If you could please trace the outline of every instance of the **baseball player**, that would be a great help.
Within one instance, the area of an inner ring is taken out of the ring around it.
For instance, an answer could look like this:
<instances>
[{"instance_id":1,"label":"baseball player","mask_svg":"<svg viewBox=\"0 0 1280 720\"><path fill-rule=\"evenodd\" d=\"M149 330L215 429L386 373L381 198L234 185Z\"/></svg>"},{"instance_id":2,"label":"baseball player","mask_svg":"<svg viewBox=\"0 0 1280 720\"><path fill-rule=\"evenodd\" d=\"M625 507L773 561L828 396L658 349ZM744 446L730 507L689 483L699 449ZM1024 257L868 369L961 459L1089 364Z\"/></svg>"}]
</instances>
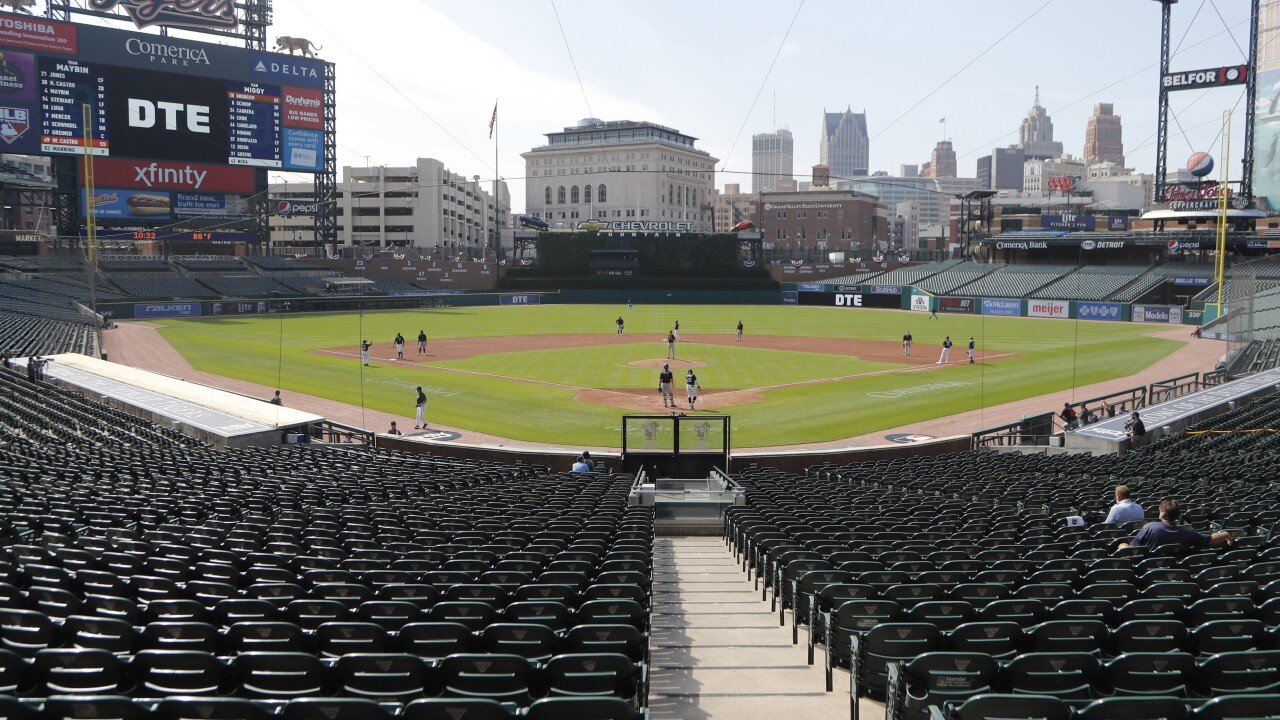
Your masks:
<instances>
[{"instance_id":1,"label":"baseball player","mask_svg":"<svg viewBox=\"0 0 1280 720\"><path fill-rule=\"evenodd\" d=\"M741 342L743 336L744 328L742 321L738 321L736 329L736 342Z\"/></svg>"},{"instance_id":2,"label":"baseball player","mask_svg":"<svg viewBox=\"0 0 1280 720\"><path fill-rule=\"evenodd\" d=\"M624 322L623 317L619 316L616 321L616 335L622 335L624 330Z\"/></svg>"},{"instance_id":3,"label":"baseball player","mask_svg":"<svg viewBox=\"0 0 1280 720\"><path fill-rule=\"evenodd\" d=\"M975 341L973 337L971 337L968 342L968 347L967 352L968 356L969 364L975 364Z\"/></svg>"},{"instance_id":4,"label":"baseball player","mask_svg":"<svg viewBox=\"0 0 1280 720\"><path fill-rule=\"evenodd\" d=\"M367 339L361 342L361 358L364 366L370 366L370 353L372 345Z\"/></svg>"},{"instance_id":5,"label":"baseball player","mask_svg":"<svg viewBox=\"0 0 1280 720\"><path fill-rule=\"evenodd\" d=\"M418 355L425 355L427 351L427 337L424 330L421 330L417 338L418 342Z\"/></svg>"},{"instance_id":6,"label":"baseball player","mask_svg":"<svg viewBox=\"0 0 1280 720\"><path fill-rule=\"evenodd\" d=\"M911 353L913 337L909 330L904 335L902 339L902 344L904 357L909 357Z\"/></svg>"},{"instance_id":7,"label":"baseball player","mask_svg":"<svg viewBox=\"0 0 1280 720\"><path fill-rule=\"evenodd\" d=\"M397 333L394 339L393 344L396 354L396 360L403 360L404 358L403 354L405 339L402 334Z\"/></svg>"},{"instance_id":8,"label":"baseball player","mask_svg":"<svg viewBox=\"0 0 1280 720\"><path fill-rule=\"evenodd\" d=\"M693 372L692 368L686 371L685 380L687 394L690 410L694 409L700 387L696 376Z\"/></svg>"},{"instance_id":9,"label":"baseball player","mask_svg":"<svg viewBox=\"0 0 1280 720\"><path fill-rule=\"evenodd\" d=\"M632 305L632 300L629 298L627 302L627 309L628 311L632 310L633 304Z\"/></svg>"},{"instance_id":10,"label":"baseball player","mask_svg":"<svg viewBox=\"0 0 1280 720\"><path fill-rule=\"evenodd\" d=\"M676 340L679 341L680 337L680 325L678 319L674 324L672 332Z\"/></svg>"},{"instance_id":11,"label":"baseball player","mask_svg":"<svg viewBox=\"0 0 1280 720\"><path fill-rule=\"evenodd\" d=\"M677 338L673 331L669 331L667 338L667 359L675 359L676 357L675 343Z\"/></svg>"},{"instance_id":12,"label":"baseball player","mask_svg":"<svg viewBox=\"0 0 1280 720\"><path fill-rule=\"evenodd\" d=\"M934 364L949 364L949 356L950 350L953 344L948 335L944 340L939 360Z\"/></svg>"},{"instance_id":13,"label":"baseball player","mask_svg":"<svg viewBox=\"0 0 1280 720\"><path fill-rule=\"evenodd\" d=\"M663 398L664 408L669 407L676 407L673 394L673 374L669 368L669 364L664 364L659 379L659 391Z\"/></svg>"},{"instance_id":14,"label":"baseball player","mask_svg":"<svg viewBox=\"0 0 1280 720\"><path fill-rule=\"evenodd\" d=\"M427 398L421 386L417 386L417 391L415 413L415 424L414 429L419 429L426 426L425 415L425 410L427 403Z\"/></svg>"}]
</instances>

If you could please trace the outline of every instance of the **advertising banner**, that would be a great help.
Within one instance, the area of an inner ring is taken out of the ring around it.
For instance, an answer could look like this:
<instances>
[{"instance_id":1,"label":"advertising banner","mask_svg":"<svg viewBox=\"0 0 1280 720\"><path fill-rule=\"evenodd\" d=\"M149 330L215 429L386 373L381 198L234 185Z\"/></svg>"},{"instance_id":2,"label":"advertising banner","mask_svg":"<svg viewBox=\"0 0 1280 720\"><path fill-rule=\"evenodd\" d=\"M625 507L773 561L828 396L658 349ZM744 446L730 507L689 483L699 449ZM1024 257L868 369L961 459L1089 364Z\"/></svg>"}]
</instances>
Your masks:
<instances>
[{"instance_id":1,"label":"advertising banner","mask_svg":"<svg viewBox=\"0 0 1280 720\"><path fill-rule=\"evenodd\" d=\"M921 312L930 312L931 310L930 296L913 294L911 298L911 310Z\"/></svg>"},{"instance_id":2,"label":"advertising banner","mask_svg":"<svg viewBox=\"0 0 1280 720\"><path fill-rule=\"evenodd\" d=\"M900 296L903 290L902 286L892 285L869 285L864 287L864 291L869 294L897 295Z\"/></svg>"},{"instance_id":3,"label":"advertising banner","mask_svg":"<svg viewBox=\"0 0 1280 720\"><path fill-rule=\"evenodd\" d=\"M541 294L508 294L500 296L500 305L505 306L528 305L539 305L541 300Z\"/></svg>"},{"instance_id":4,"label":"advertising banner","mask_svg":"<svg viewBox=\"0 0 1280 720\"><path fill-rule=\"evenodd\" d=\"M1123 306L1118 303L1094 302L1086 302L1082 301L1077 303L1077 319L1094 320L1119 321L1123 319Z\"/></svg>"},{"instance_id":5,"label":"advertising banner","mask_svg":"<svg viewBox=\"0 0 1280 720\"><path fill-rule=\"evenodd\" d=\"M984 298L981 302L981 314L985 315L1000 316L1020 316L1022 313L1022 301L1018 299Z\"/></svg>"},{"instance_id":6,"label":"advertising banner","mask_svg":"<svg viewBox=\"0 0 1280 720\"><path fill-rule=\"evenodd\" d=\"M228 163L230 138L228 130L229 104L227 83L220 80L157 72L109 67L105 73L106 87L116 91L114 101L105 104L110 154L131 157L179 158L204 163Z\"/></svg>"},{"instance_id":7,"label":"advertising banner","mask_svg":"<svg viewBox=\"0 0 1280 720\"><path fill-rule=\"evenodd\" d=\"M215 195L184 193L173 193L173 214L178 217L203 217L224 219L248 219L251 215L250 207L243 197L238 195Z\"/></svg>"},{"instance_id":8,"label":"advertising banner","mask_svg":"<svg viewBox=\"0 0 1280 720\"><path fill-rule=\"evenodd\" d=\"M201 307L199 303L156 303L152 304L135 304L134 311L134 318L165 318L194 317L201 316Z\"/></svg>"},{"instance_id":9,"label":"advertising banner","mask_svg":"<svg viewBox=\"0 0 1280 720\"><path fill-rule=\"evenodd\" d=\"M939 300L939 311L949 313L972 313L974 310L974 299L970 298L964 298L944 297Z\"/></svg>"},{"instance_id":10,"label":"advertising banner","mask_svg":"<svg viewBox=\"0 0 1280 720\"><path fill-rule=\"evenodd\" d=\"M94 211L95 217L102 220L132 220L153 222L171 219L172 213L172 198L169 192L142 192L137 190L98 188L94 195L95 204ZM82 189L80 193L82 207L86 207L86 192Z\"/></svg>"},{"instance_id":11,"label":"advertising banner","mask_svg":"<svg viewBox=\"0 0 1280 720\"><path fill-rule=\"evenodd\" d=\"M1205 287L1209 285L1211 281L1209 277L1185 276L1174 276L1173 283L1180 286L1190 286Z\"/></svg>"},{"instance_id":12,"label":"advertising banner","mask_svg":"<svg viewBox=\"0 0 1280 720\"><path fill-rule=\"evenodd\" d=\"M93 166L96 186L144 190L169 190L191 192L252 194L254 190L254 172L251 168L184 162L133 160L114 158L95 159Z\"/></svg>"},{"instance_id":13,"label":"advertising banner","mask_svg":"<svg viewBox=\"0 0 1280 720\"><path fill-rule=\"evenodd\" d=\"M797 283L795 288L799 291L804 292L824 292L826 289L822 283Z\"/></svg>"},{"instance_id":14,"label":"advertising banner","mask_svg":"<svg viewBox=\"0 0 1280 720\"><path fill-rule=\"evenodd\" d=\"M874 307L879 308L900 308L900 298L886 295L868 295L860 293L837 293L825 292L821 293L807 292L798 292L798 304L808 306L818 306L852 308Z\"/></svg>"},{"instance_id":15,"label":"advertising banner","mask_svg":"<svg viewBox=\"0 0 1280 720\"><path fill-rule=\"evenodd\" d=\"M1047 300L1031 299L1027 301L1027 315L1031 317L1054 318L1065 318L1069 317L1069 301Z\"/></svg>"},{"instance_id":16,"label":"advertising banner","mask_svg":"<svg viewBox=\"0 0 1280 720\"><path fill-rule=\"evenodd\" d=\"M262 301L255 302L218 302L210 303L210 315L225 315L265 314L269 312L268 302Z\"/></svg>"},{"instance_id":17,"label":"advertising banner","mask_svg":"<svg viewBox=\"0 0 1280 720\"><path fill-rule=\"evenodd\" d=\"M1132 309L1132 321L1142 323L1159 323L1182 324L1183 320L1183 308L1178 306L1164 306L1134 305Z\"/></svg>"},{"instance_id":18,"label":"advertising banner","mask_svg":"<svg viewBox=\"0 0 1280 720\"><path fill-rule=\"evenodd\" d=\"M1042 215L1040 221L1041 227L1046 229L1080 231L1096 231L1096 217L1092 215L1062 214L1060 215Z\"/></svg>"},{"instance_id":19,"label":"advertising banner","mask_svg":"<svg viewBox=\"0 0 1280 720\"><path fill-rule=\"evenodd\" d=\"M797 291L781 291L780 299L782 304L790 305L794 305L798 304L798 295Z\"/></svg>"}]
</instances>

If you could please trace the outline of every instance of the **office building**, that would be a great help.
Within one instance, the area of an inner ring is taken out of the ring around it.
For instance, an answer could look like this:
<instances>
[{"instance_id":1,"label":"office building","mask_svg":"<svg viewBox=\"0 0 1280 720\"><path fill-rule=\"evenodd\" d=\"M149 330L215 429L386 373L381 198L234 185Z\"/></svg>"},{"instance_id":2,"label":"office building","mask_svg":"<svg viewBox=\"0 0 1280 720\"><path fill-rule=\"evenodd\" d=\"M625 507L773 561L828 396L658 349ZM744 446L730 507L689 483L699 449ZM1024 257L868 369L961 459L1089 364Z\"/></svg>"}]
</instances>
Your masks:
<instances>
[{"instance_id":1,"label":"office building","mask_svg":"<svg viewBox=\"0 0 1280 720\"><path fill-rule=\"evenodd\" d=\"M869 138L865 113L855 114L848 109L842 113L828 113L824 111L822 128L820 137L819 162L830 169L831 176L838 179L867 176L869 165Z\"/></svg>"},{"instance_id":2,"label":"office building","mask_svg":"<svg viewBox=\"0 0 1280 720\"><path fill-rule=\"evenodd\" d=\"M652 122L606 121L588 117L574 126L547 134L548 143L521 154L526 162L526 212L546 220L553 228L574 228L590 220L602 223L649 221L656 231L712 232L714 225L714 169L717 159L695 146L696 138Z\"/></svg>"},{"instance_id":3,"label":"office building","mask_svg":"<svg viewBox=\"0 0 1280 720\"><path fill-rule=\"evenodd\" d=\"M993 149L991 155L980 157L977 162L978 189L987 190L1022 190L1025 156L1022 150L1016 147Z\"/></svg>"},{"instance_id":4,"label":"office building","mask_svg":"<svg viewBox=\"0 0 1280 720\"><path fill-rule=\"evenodd\" d=\"M779 129L774 132L755 134L752 139L752 192L759 193L776 189L778 180L793 177L794 146L793 137L789 130Z\"/></svg>"},{"instance_id":5,"label":"office building","mask_svg":"<svg viewBox=\"0 0 1280 720\"><path fill-rule=\"evenodd\" d=\"M451 171L439 160L421 157L411 166L344 167L338 189L338 245L346 247L409 247L456 256L482 257L491 252L495 223L492 183ZM307 245L314 228L312 215L303 213L271 216L272 245ZM269 194L272 201L287 200L302 205L313 199L313 183L309 182L271 184ZM505 182L500 182L496 227L505 228L510 226L510 196Z\"/></svg>"},{"instance_id":6,"label":"office building","mask_svg":"<svg viewBox=\"0 0 1280 720\"><path fill-rule=\"evenodd\" d=\"M1040 195L1058 191L1051 190L1049 180L1058 176L1074 179L1077 183L1087 177L1087 168L1084 162L1076 158L1064 155L1053 159L1039 159L1035 158L1026 160L1023 167L1023 181L1022 192L1034 195Z\"/></svg>"},{"instance_id":7,"label":"office building","mask_svg":"<svg viewBox=\"0 0 1280 720\"><path fill-rule=\"evenodd\" d=\"M1087 122L1084 149L1084 156L1086 163L1091 164L1102 162L1111 162L1123 167L1125 160L1122 136L1122 121L1120 116L1114 114L1114 106L1110 103L1097 103L1094 108L1094 112Z\"/></svg>"},{"instance_id":8,"label":"office building","mask_svg":"<svg viewBox=\"0 0 1280 720\"><path fill-rule=\"evenodd\" d=\"M734 183L725 184L724 190L715 195L714 206L714 231L718 233L729 232L731 228L743 221L751 218L758 200L758 193L741 193L740 184Z\"/></svg>"},{"instance_id":9,"label":"office building","mask_svg":"<svg viewBox=\"0 0 1280 720\"><path fill-rule=\"evenodd\" d=\"M927 172L922 172L926 177L943 178L957 178L957 155L950 140L941 140L936 145L927 164Z\"/></svg>"},{"instance_id":10,"label":"office building","mask_svg":"<svg viewBox=\"0 0 1280 720\"><path fill-rule=\"evenodd\" d=\"M1034 104L1020 126L1020 140L1017 147L1023 150L1027 159L1050 159L1060 157L1063 153L1063 144L1055 141L1052 121L1045 108L1041 106L1039 90L1037 85Z\"/></svg>"},{"instance_id":11,"label":"office building","mask_svg":"<svg viewBox=\"0 0 1280 720\"><path fill-rule=\"evenodd\" d=\"M761 193L757 211L753 218L762 235L762 240L774 248L812 255L836 251L853 252L856 256L859 248L871 248L874 242L887 241L889 234L889 215L883 203L873 196L848 190L812 189L808 191Z\"/></svg>"}]
</instances>

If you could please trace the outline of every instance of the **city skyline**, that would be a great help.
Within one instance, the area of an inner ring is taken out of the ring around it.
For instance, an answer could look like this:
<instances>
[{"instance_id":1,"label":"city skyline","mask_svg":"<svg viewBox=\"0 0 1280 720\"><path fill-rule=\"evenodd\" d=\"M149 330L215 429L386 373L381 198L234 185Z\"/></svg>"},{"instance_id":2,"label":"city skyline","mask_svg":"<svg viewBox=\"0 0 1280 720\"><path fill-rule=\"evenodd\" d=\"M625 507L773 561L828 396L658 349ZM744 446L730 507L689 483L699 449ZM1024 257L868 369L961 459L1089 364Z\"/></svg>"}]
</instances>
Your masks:
<instances>
[{"instance_id":1,"label":"city skyline","mask_svg":"<svg viewBox=\"0 0 1280 720\"><path fill-rule=\"evenodd\" d=\"M520 154L544 142L543 133L575 124L582 117L655 122L682 129L718 159L715 184L751 184L751 135L782 126L794 133L796 173L803 177L820 158L817 115L824 108L866 110L871 153L869 170L894 172L902 164L924 164L943 132L954 143L960 176L973 177L979 157L1013 144L1037 84L1065 151L1080 156L1086 123L1095 103L1112 103L1125 120L1127 165L1148 173L1153 170L1159 15L1156 3L1118 4L1095 0L1069 5L1052 3L1014 31L1036 8L1013 0L995 0L916 13L889 10L873 13L833 1L806 3L785 43L781 42L796 5L747 1L732 13L663 1L642 7L616 1L589 6L562 0L559 13L574 60L572 64L554 16L546 6L499 0L485 6L384 0L376 13L352 14L343 6L283 1L276 8L276 30L316 41L339 67L339 165L396 165L418 157L436 157L467 175L493 176L494 148L488 137L488 119L498 98L499 172L510 184L518 213L524 193ZM1223 7L1225 25L1234 28L1234 41L1216 17L1189 25L1193 13L1180 4L1175 10L1175 36L1184 39L1172 67L1183 70L1237 63L1236 43L1246 44L1247 16L1236 7ZM1179 94L1172 105L1182 122L1170 135L1170 165L1176 168L1193 149L1220 153L1216 143L1222 110L1237 106L1235 137L1240 138L1243 119L1236 89ZM865 44L858 54L884 59L884 69L840 70L850 57L841 30L856 23ZM918 35L950 38L945 47L923 54L899 52L903 39ZM406 62L405 49L421 43L421 27L431 27L432 47L419 61ZM1101 16L1109 27L1133 28L1125 43L1110 42L1096 30ZM719 38L752 37L751 47L683 41L690 35ZM673 34L665 19L678 17L680 32ZM379 37L377 43L357 44L351 37ZM436 58L457 58L452 71ZM770 104L777 92L776 122ZM778 60L765 81L775 51Z\"/></svg>"}]
</instances>

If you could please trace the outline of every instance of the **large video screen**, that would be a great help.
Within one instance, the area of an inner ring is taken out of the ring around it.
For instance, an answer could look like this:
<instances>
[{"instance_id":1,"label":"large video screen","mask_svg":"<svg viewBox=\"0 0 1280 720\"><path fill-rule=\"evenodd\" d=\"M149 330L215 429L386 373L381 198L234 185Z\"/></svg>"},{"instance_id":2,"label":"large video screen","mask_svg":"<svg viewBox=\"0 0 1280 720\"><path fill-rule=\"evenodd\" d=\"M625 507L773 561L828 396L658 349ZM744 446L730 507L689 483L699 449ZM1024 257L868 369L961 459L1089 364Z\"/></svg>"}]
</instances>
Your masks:
<instances>
[{"instance_id":1,"label":"large video screen","mask_svg":"<svg viewBox=\"0 0 1280 720\"><path fill-rule=\"evenodd\" d=\"M92 155L111 158L138 158L318 173L324 166L324 63L318 60L96 26L74 24L0 12L0 152L54 155ZM89 112L89 133L85 131L85 107Z\"/></svg>"}]
</instances>

